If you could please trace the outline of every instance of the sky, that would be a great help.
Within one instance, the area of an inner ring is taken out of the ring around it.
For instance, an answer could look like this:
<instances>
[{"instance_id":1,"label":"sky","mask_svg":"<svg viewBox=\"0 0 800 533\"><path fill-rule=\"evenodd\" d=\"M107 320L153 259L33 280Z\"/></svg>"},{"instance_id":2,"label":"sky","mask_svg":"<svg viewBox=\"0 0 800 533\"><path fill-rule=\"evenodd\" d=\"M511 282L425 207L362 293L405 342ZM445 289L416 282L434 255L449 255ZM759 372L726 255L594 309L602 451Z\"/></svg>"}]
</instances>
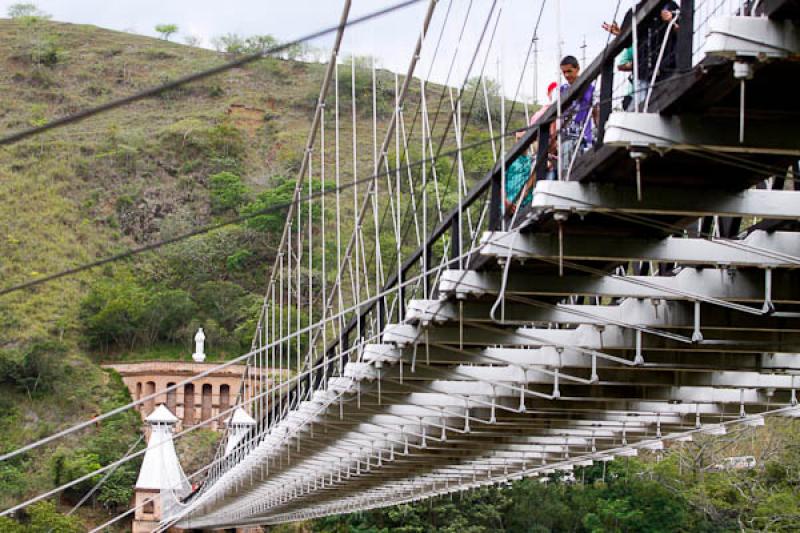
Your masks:
<instances>
[{"instance_id":1,"label":"sky","mask_svg":"<svg viewBox=\"0 0 800 533\"><path fill-rule=\"evenodd\" d=\"M602 22L611 20L619 3L618 21L635 0L547 0L538 34L538 68L534 68L532 60L522 69L543 0L439 0L421 57L417 73L439 83L449 81L451 85L459 85L467 74L469 63L494 3L495 7L488 27L490 32L499 14L496 36L487 56L488 34L483 43L477 65L470 73L475 74L486 56L486 76L501 81L503 90L508 96L531 100L536 92L540 102L543 98L546 86L558 76L558 55L573 54L581 61L585 52L588 62L602 50L608 37L601 27ZM188 35L201 38L203 46L210 47L213 37L230 33L244 35L271 34L282 40L294 39L337 24L343 4L343 0L173 0L32 0L38 7L58 21L87 24L156 37L155 26L162 23L173 23L179 26L179 33L171 39L180 43ZM403 73L407 70L415 42L420 32L428 1L422 0L412 6L347 30L341 55L374 55L381 67ZM400 0L352 0L351 18L396 4ZM333 40L332 36L311 42L316 47L329 48ZM0 14L4 16L8 7L19 0L0 0ZM434 48L444 25L444 34L434 62ZM517 94L521 74L524 80Z\"/></svg>"}]
</instances>

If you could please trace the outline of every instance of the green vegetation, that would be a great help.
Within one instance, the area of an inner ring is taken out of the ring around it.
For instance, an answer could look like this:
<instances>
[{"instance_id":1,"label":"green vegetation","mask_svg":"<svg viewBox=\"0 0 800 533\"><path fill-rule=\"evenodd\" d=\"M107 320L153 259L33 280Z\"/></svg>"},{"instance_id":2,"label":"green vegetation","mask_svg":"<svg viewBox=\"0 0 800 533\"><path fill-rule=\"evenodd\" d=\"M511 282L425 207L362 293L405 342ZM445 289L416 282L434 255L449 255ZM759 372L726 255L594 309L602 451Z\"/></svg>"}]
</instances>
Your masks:
<instances>
[{"instance_id":1,"label":"green vegetation","mask_svg":"<svg viewBox=\"0 0 800 533\"><path fill-rule=\"evenodd\" d=\"M174 24L160 24L155 26L155 31L160 34L161 38L165 40L169 41L171 36L179 31L178 25Z\"/></svg>"},{"instance_id":2,"label":"green vegetation","mask_svg":"<svg viewBox=\"0 0 800 533\"><path fill-rule=\"evenodd\" d=\"M284 59L295 61L306 59L316 51L306 43L298 43L286 44L282 43L276 38L270 34L258 35L246 37L236 33L228 33L223 35L218 36L211 38L211 43L218 52L222 52L233 55L245 55L261 53L265 52L280 45L284 45L278 56Z\"/></svg>"},{"instance_id":3,"label":"green vegetation","mask_svg":"<svg viewBox=\"0 0 800 533\"><path fill-rule=\"evenodd\" d=\"M241 178L237 175L226 171L210 176L209 185L212 211L218 213L237 208L245 201L247 193L247 189Z\"/></svg>"},{"instance_id":4,"label":"green vegetation","mask_svg":"<svg viewBox=\"0 0 800 533\"><path fill-rule=\"evenodd\" d=\"M170 238L240 214L251 214L291 201L297 170L312 111L307 95L318 91L325 65L294 63L281 58L267 58L252 66L182 88L0 150L0 277L5 287L139 246ZM208 360L217 361L241 354L250 345L264 289L265 271L272 263L286 216L286 209L167 246L159 251L0 298L0 451L10 450L105 411L129 400L124 385L97 367L99 361L187 360L196 328L206 331ZM10 133L226 61L218 54L169 42L77 25L50 22L42 12L19 8L13 20L0 20L0 62L6 74L0 112L0 128ZM4 508L120 457L139 435L139 421L135 416L103 424L0 465L0 507ZM78 514L82 521L98 523L102 517L127 504L138 463L117 470ZM243 38L242 54L261 51L277 44L272 36ZM213 450L213 439L200 431L185 451L191 473L194 450ZM54 503L63 512L83 495L94 478L65 493ZM309 316L287 312L287 317L306 326ZM353 214L345 208L343 232L349 231ZM362 112L358 129L370 128L368 112ZM282 52L282 58L307 53L299 48ZM350 138L342 138L342 152L351 153ZM372 153L363 151L362 168L367 168ZM386 84L394 77L387 72L378 72ZM313 207L312 216L319 221L319 206ZM353 180L346 169L341 180ZM314 179L314 191L323 185ZM299 347L305 353L305 337Z\"/></svg>"},{"instance_id":5,"label":"green vegetation","mask_svg":"<svg viewBox=\"0 0 800 533\"><path fill-rule=\"evenodd\" d=\"M700 439L692 444L676 445L661 458L651 455L641 459L629 458L576 470L574 483L559 477L545 484L535 478L392 508L318 520L310 528L317 533L359 532L364 533L400 532L407 533L518 533L543 532L631 533L756 531L787 532L800 530L800 448L796 444L800 431L796 422L775 420L767 430L741 429L732 437ZM739 453L760 449L762 462L754 469L712 472L708 467L718 460L720 453Z\"/></svg>"},{"instance_id":6,"label":"green vegetation","mask_svg":"<svg viewBox=\"0 0 800 533\"><path fill-rule=\"evenodd\" d=\"M64 344L52 339L35 339L20 350L6 350L0 351L0 382L26 392L31 397L54 392L59 382L70 369L64 365L64 357L68 349Z\"/></svg>"},{"instance_id":7,"label":"green vegetation","mask_svg":"<svg viewBox=\"0 0 800 533\"><path fill-rule=\"evenodd\" d=\"M59 513L52 502L42 501L28 507L18 521L5 517L0 517L0 531L7 533L48 533L52 532L67 533L82 533L86 530L77 517L69 517Z\"/></svg>"},{"instance_id":8,"label":"green vegetation","mask_svg":"<svg viewBox=\"0 0 800 533\"><path fill-rule=\"evenodd\" d=\"M27 2L23 2L10 5L7 11L9 18L17 20L23 20L38 19L45 20L50 18L51 16L38 9L38 8L35 4Z\"/></svg>"},{"instance_id":9,"label":"green vegetation","mask_svg":"<svg viewBox=\"0 0 800 533\"><path fill-rule=\"evenodd\" d=\"M286 140L307 134L308 110L297 105L296 91L319 86L324 66L295 66L281 59L267 59L261 64L190 86L0 150L0 277L5 287L136 246L171 237L237 214L275 185L283 184L291 170L279 162L291 160L299 147ZM249 344L263 291L264 267L272 263L277 236L241 224L182 242L136 260L99 269L0 299L0 452L8 451L130 401L125 385L96 366L102 360L187 359L195 330L202 326L206 332L209 361L237 355ZM4 72L0 127L8 132L28 127L225 61L214 52L86 26L55 23L33 8L17 8L13 20L0 20L0 63ZM5 508L121 457L141 432L137 413L131 413L0 465L0 508ZM133 461L116 472L69 523L98 523L128 504L139 463ZM93 478L19 518L28 532L36 521L57 524L54 510L67 511L97 479ZM237 104L256 109L256 120L236 114ZM213 449L207 434L191 451ZM270 46L270 39L257 39L251 46ZM10 522L2 521L0 531L14 531Z\"/></svg>"}]
</instances>

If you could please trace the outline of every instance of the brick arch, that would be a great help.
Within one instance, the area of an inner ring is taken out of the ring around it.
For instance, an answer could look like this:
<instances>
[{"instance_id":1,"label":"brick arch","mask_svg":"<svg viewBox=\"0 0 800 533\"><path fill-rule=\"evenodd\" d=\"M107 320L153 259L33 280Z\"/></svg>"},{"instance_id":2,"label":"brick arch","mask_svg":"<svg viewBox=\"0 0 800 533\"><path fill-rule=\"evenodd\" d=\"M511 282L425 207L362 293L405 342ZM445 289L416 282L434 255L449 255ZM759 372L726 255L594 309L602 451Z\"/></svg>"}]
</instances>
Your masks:
<instances>
[{"instance_id":1,"label":"brick arch","mask_svg":"<svg viewBox=\"0 0 800 533\"><path fill-rule=\"evenodd\" d=\"M202 384L201 393L201 421L205 421L211 418L212 408L212 385L208 383Z\"/></svg>"},{"instance_id":2,"label":"brick arch","mask_svg":"<svg viewBox=\"0 0 800 533\"><path fill-rule=\"evenodd\" d=\"M193 383L189 383L184 386L184 415L183 420L185 426L192 426L195 422L195 387Z\"/></svg>"}]
</instances>

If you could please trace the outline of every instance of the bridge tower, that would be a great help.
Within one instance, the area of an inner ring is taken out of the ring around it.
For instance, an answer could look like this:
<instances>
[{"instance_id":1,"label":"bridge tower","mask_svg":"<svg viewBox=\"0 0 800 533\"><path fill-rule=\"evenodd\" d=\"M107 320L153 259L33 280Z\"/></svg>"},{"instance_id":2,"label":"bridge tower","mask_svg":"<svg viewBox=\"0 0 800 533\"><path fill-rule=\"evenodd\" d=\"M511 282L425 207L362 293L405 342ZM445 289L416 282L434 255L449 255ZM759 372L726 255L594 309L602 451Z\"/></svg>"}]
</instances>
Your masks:
<instances>
[{"instance_id":1,"label":"bridge tower","mask_svg":"<svg viewBox=\"0 0 800 533\"><path fill-rule=\"evenodd\" d=\"M135 488L134 505L136 509L132 529L132 533L148 533L158 528L163 512L161 493L164 489L186 494L191 488L178 459L173 442L173 431L178 419L165 405L161 404L145 419L151 432L147 450L145 454Z\"/></svg>"}]
</instances>

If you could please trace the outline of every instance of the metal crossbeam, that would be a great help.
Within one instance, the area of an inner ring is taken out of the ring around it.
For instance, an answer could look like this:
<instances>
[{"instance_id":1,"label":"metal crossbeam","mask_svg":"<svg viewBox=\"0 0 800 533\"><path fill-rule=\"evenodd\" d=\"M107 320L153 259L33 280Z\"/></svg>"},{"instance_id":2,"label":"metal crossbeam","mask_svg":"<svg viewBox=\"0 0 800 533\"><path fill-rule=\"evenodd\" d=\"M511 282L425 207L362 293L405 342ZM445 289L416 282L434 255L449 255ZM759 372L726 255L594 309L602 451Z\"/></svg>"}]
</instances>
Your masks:
<instances>
[{"instance_id":1,"label":"metal crossbeam","mask_svg":"<svg viewBox=\"0 0 800 533\"><path fill-rule=\"evenodd\" d=\"M531 274L509 276L505 294L531 296L568 296L573 295L615 298L686 299L692 298L744 302L764 302L764 271L704 268L700 269L684 268L674 276L619 276L553 275ZM499 294L501 286L501 273L494 271L471 271L449 270L442 273L439 292L445 296L459 298L477 297L487 294ZM774 302L789 303L800 303L800 284L796 283L792 271L774 270L772 276Z\"/></svg>"},{"instance_id":2,"label":"metal crossbeam","mask_svg":"<svg viewBox=\"0 0 800 533\"><path fill-rule=\"evenodd\" d=\"M573 329L549 329L525 327L503 329L486 326L461 329L457 326L442 326L427 330L410 324L391 324L386 326L383 337L384 342L405 346L426 340L430 343L475 346L501 345L506 346L536 346L575 347L597 350L631 350L636 348L636 331L611 325L600 328L583 325ZM800 351L800 332L784 332L738 331L727 331L719 340L708 337L698 342L682 342L651 335L642 335L641 349L679 351L717 351L721 349L732 352L789 352Z\"/></svg>"},{"instance_id":3,"label":"metal crossbeam","mask_svg":"<svg viewBox=\"0 0 800 533\"><path fill-rule=\"evenodd\" d=\"M775 232L755 231L746 238L734 244L728 241L670 237L663 239L630 237L623 239L602 236L564 235L562 250L557 235L525 234L514 232L488 232L482 238L481 253L486 256L503 257L510 256L514 259L541 258L554 259L616 261L654 261L723 266L769 267L800 267L800 259L793 256L800 248L800 234L788 232Z\"/></svg>"},{"instance_id":4,"label":"metal crossbeam","mask_svg":"<svg viewBox=\"0 0 800 533\"><path fill-rule=\"evenodd\" d=\"M462 320L469 322L496 323L510 324L561 324L618 325L634 328L641 327L675 329L693 329L695 324L694 305L688 302L647 299L627 299L619 305L554 305L523 299L511 299L504 303L502 311L497 310L493 319L491 311L495 304L491 302L469 302L460 307L457 302L436 300L411 300L408 305L407 320L411 322L432 323L456 322ZM701 313L702 329L781 331L800 332L800 321L795 318L779 318L768 315L754 316L719 307L710 306Z\"/></svg>"},{"instance_id":5,"label":"metal crossbeam","mask_svg":"<svg viewBox=\"0 0 800 533\"><path fill-rule=\"evenodd\" d=\"M771 219L800 219L800 191L778 191L754 189L738 192L719 190L704 190L702 194L688 194L683 190L672 187L647 186L647 195L639 199L636 187L602 184L588 184L564 181L539 181L536 186L532 204L534 208L583 212L619 212L652 215L673 215L695 217L710 216L759 217Z\"/></svg>"},{"instance_id":6,"label":"metal crossbeam","mask_svg":"<svg viewBox=\"0 0 800 533\"><path fill-rule=\"evenodd\" d=\"M739 143L738 132L739 121L733 119L686 115L668 116L651 113L618 112L611 113L606 126L604 143L611 146L632 147L648 147L658 151L677 150L697 150L719 152L799 156L800 152L792 122L773 120L753 120L748 123L747 144Z\"/></svg>"},{"instance_id":7,"label":"metal crossbeam","mask_svg":"<svg viewBox=\"0 0 800 533\"><path fill-rule=\"evenodd\" d=\"M487 348L455 350L449 347L430 344L421 355L417 349L417 358L429 360L435 365L472 364L476 365L505 364L526 367L530 366L551 367L586 367L588 360L585 353L567 349L557 351L554 347L532 348L491 347ZM659 351L648 353L647 362L649 367L672 369L678 371L682 370L715 372L733 370L752 372L764 371L800 373L800 354L788 353L774 353L730 354L721 350L713 353L704 353L701 359L690 353L682 352ZM407 364L414 359L414 347L401 348L391 345L367 345L364 350L364 360L370 360L375 352L385 353L392 352L397 359L403 359ZM598 369L620 367L620 362L599 358L596 363ZM441 405L461 405L459 399ZM433 401L430 397L425 402Z\"/></svg>"},{"instance_id":8,"label":"metal crossbeam","mask_svg":"<svg viewBox=\"0 0 800 533\"><path fill-rule=\"evenodd\" d=\"M766 58L781 58L800 53L800 35L798 35L796 22L791 20L778 21L763 17L722 16L711 20L709 24L709 34L703 48L704 54L732 58L742 57L757 58L762 61Z\"/></svg>"}]
</instances>

